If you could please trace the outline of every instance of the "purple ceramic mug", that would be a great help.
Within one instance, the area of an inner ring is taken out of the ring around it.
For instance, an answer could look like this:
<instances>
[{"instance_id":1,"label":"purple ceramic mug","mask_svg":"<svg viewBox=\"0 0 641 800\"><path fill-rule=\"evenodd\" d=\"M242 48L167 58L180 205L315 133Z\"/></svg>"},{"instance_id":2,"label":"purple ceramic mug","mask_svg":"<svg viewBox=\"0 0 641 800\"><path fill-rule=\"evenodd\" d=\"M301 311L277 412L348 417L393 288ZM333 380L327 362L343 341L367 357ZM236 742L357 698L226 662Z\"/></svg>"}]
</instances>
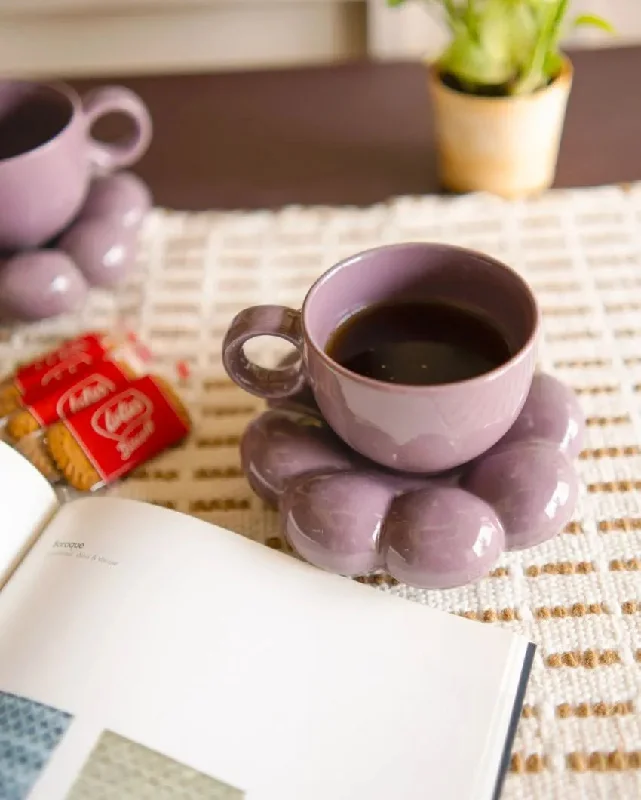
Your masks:
<instances>
[{"instance_id":1,"label":"purple ceramic mug","mask_svg":"<svg viewBox=\"0 0 641 800\"><path fill-rule=\"evenodd\" d=\"M81 100L74 90L63 84L51 85L22 81L0 81L0 250L22 249L41 245L64 229L78 212L84 200L93 174L104 173L131 165L141 157L149 145L151 134L151 120L146 107L140 98L126 88L109 86L94 91ZM91 137L91 127L102 116L111 113L126 114L133 123L133 131L126 140L116 144L102 143Z\"/></svg>"},{"instance_id":2,"label":"purple ceramic mug","mask_svg":"<svg viewBox=\"0 0 641 800\"><path fill-rule=\"evenodd\" d=\"M539 313L532 291L518 274L490 256L443 244L413 243L387 246L367 251L338 263L314 283L305 299L301 312L279 306L256 306L240 312L233 321L223 342L223 362L230 377L247 392L272 400L297 394L307 381L327 422L350 447L381 465L408 472L434 473L458 466L485 452L509 430L526 400L534 372ZM407 300L445 301L475 310L492 320L507 340L512 357L498 368L477 377L455 383L421 386L381 382L352 372L329 357L324 350L333 332L351 313L376 303ZM302 358L283 369L266 369L249 361L242 348L250 338L269 334L292 342Z\"/></svg>"}]
</instances>

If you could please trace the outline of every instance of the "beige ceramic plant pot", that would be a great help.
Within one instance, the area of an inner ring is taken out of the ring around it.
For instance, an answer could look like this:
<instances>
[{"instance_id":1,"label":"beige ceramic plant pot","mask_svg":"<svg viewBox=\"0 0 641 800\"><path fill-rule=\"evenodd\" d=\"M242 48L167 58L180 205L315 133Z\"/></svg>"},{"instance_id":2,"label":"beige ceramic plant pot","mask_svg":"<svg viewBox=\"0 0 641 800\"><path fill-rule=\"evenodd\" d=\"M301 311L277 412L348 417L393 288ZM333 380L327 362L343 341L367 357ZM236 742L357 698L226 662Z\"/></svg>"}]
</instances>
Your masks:
<instances>
[{"instance_id":1,"label":"beige ceramic plant pot","mask_svg":"<svg viewBox=\"0 0 641 800\"><path fill-rule=\"evenodd\" d=\"M435 68L430 69L429 81L435 112L440 177L444 188L458 192L484 191L508 198L516 198L536 194L549 187L554 179L559 146L572 79L572 65L566 58L561 74L547 87L532 94L513 97L482 97L465 94L445 86Z\"/></svg>"}]
</instances>

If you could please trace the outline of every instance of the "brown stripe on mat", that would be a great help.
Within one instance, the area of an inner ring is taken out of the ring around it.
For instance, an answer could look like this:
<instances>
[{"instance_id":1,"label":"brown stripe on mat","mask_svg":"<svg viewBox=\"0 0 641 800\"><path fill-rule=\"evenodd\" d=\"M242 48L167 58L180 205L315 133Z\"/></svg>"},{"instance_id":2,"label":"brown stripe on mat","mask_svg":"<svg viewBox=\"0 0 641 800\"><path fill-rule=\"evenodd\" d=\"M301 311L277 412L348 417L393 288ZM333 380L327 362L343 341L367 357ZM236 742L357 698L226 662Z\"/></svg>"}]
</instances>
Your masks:
<instances>
[{"instance_id":1,"label":"brown stripe on mat","mask_svg":"<svg viewBox=\"0 0 641 800\"><path fill-rule=\"evenodd\" d=\"M568 331L555 333L549 332L545 334L545 339L550 342L576 341L600 339L602 334L600 332L588 330L581 331Z\"/></svg>"},{"instance_id":2,"label":"brown stripe on mat","mask_svg":"<svg viewBox=\"0 0 641 800\"><path fill-rule=\"evenodd\" d=\"M532 288L537 292L547 292L562 293L576 291L578 292L582 290L582 285L576 281L546 281L540 282L535 281L531 282Z\"/></svg>"},{"instance_id":3,"label":"brown stripe on mat","mask_svg":"<svg viewBox=\"0 0 641 800\"><path fill-rule=\"evenodd\" d=\"M235 447L240 446L241 436L237 434L228 434L230 435L206 436L198 437L195 441L196 448L201 449L212 449L220 447Z\"/></svg>"},{"instance_id":4,"label":"brown stripe on mat","mask_svg":"<svg viewBox=\"0 0 641 800\"><path fill-rule=\"evenodd\" d=\"M375 586L384 586L393 587L398 585L399 583L396 579L388 575L380 574L376 574L378 575L362 576L356 577L354 580L358 583Z\"/></svg>"},{"instance_id":5,"label":"brown stripe on mat","mask_svg":"<svg viewBox=\"0 0 641 800\"><path fill-rule=\"evenodd\" d=\"M566 760L568 769L579 772L590 771L606 771L637 770L641 768L641 751L621 751L599 752L572 752L567 755Z\"/></svg>"},{"instance_id":6,"label":"brown stripe on mat","mask_svg":"<svg viewBox=\"0 0 641 800\"><path fill-rule=\"evenodd\" d=\"M569 703L563 703L556 706L556 715L561 718L577 717L586 718L591 716L602 717L622 716L634 713L635 709L634 705L632 701L623 701L612 703L607 703L603 701L597 702L585 702L573 705Z\"/></svg>"},{"instance_id":7,"label":"brown stripe on mat","mask_svg":"<svg viewBox=\"0 0 641 800\"><path fill-rule=\"evenodd\" d=\"M147 502L149 502L153 505L169 509L170 510L176 510L177 506L175 502L171 501L152 500Z\"/></svg>"},{"instance_id":8,"label":"brown stripe on mat","mask_svg":"<svg viewBox=\"0 0 641 800\"><path fill-rule=\"evenodd\" d=\"M210 417L227 417L247 415L252 415L257 411L256 406L248 405L241 405L237 406L205 406L201 407L201 412L203 416Z\"/></svg>"},{"instance_id":9,"label":"brown stripe on mat","mask_svg":"<svg viewBox=\"0 0 641 800\"><path fill-rule=\"evenodd\" d=\"M228 466L226 467L204 467L198 468L193 471L193 477L195 480L216 479L228 479L244 477L244 473L238 466Z\"/></svg>"},{"instance_id":10,"label":"brown stripe on mat","mask_svg":"<svg viewBox=\"0 0 641 800\"><path fill-rule=\"evenodd\" d=\"M572 387L576 395L589 395L591 396L607 394L614 394L620 392L620 386L602 385L593 385L589 386Z\"/></svg>"},{"instance_id":11,"label":"brown stripe on mat","mask_svg":"<svg viewBox=\"0 0 641 800\"><path fill-rule=\"evenodd\" d=\"M215 310L217 314L220 314L225 316L229 315L230 318L237 314L240 310L239 306L238 301L230 301L218 300L215 304Z\"/></svg>"},{"instance_id":12,"label":"brown stripe on mat","mask_svg":"<svg viewBox=\"0 0 641 800\"><path fill-rule=\"evenodd\" d=\"M234 389L241 391L230 379L220 378L222 379L208 379L203 381L201 385L204 391L213 391Z\"/></svg>"},{"instance_id":13,"label":"brown stripe on mat","mask_svg":"<svg viewBox=\"0 0 641 800\"><path fill-rule=\"evenodd\" d=\"M609 359L591 358L589 359L571 359L554 361L554 366L559 369L564 368L589 368L608 367L612 365L612 361Z\"/></svg>"},{"instance_id":14,"label":"brown stripe on mat","mask_svg":"<svg viewBox=\"0 0 641 800\"><path fill-rule=\"evenodd\" d=\"M555 715L560 718L564 719L574 717L582 718L595 717L606 717L623 716L635 713L635 707L632 700L609 703L603 701L593 702L582 702L577 704L565 703L558 704L555 709ZM522 711L522 718L538 718L540 715L539 707L535 705L524 704Z\"/></svg>"},{"instance_id":15,"label":"brown stripe on mat","mask_svg":"<svg viewBox=\"0 0 641 800\"><path fill-rule=\"evenodd\" d=\"M136 480L143 481L152 481L169 482L178 480L180 477L180 472L176 469L143 468L142 468L135 471L131 477Z\"/></svg>"},{"instance_id":16,"label":"brown stripe on mat","mask_svg":"<svg viewBox=\"0 0 641 800\"><path fill-rule=\"evenodd\" d=\"M200 251L204 248L206 241L205 236L192 233L180 235L175 234L164 242L165 246L168 251L177 250L181 253L186 250L194 249Z\"/></svg>"},{"instance_id":17,"label":"brown stripe on mat","mask_svg":"<svg viewBox=\"0 0 641 800\"><path fill-rule=\"evenodd\" d=\"M627 518L616 518L599 521L597 527L599 532L605 533L616 532L628 532L641 530L641 518Z\"/></svg>"},{"instance_id":18,"label":"brown stripe on mat","mask_svg":"<svg viewBox=\"0 0 641 800\"><path fill-rule=\"evenodd\" d=\"M565 562L556 562L539 565L531 565L525 568L525 575L530 578L539 577L543 575L559 575L588 574L596 571L595 565L591 562L571 562L567 561Z\"/></svg>"},{"instance_id":19,"label":"brown stripe on mat","mask_svg":"<svg viewBox=\"0 0 641 800\"><path fill-rule=\"evenodd\" d=\"M482 611L478 611L466 610L454 612L457 615L469 619L488 623L492 623L500 621L513 621L520 620L521 618L517 609L507 607L500 609L486 609Z\"/></svg>"},{"instance_id":20,"label":"brown stripe on mat","mask_svg":"<svg viewBox=\"0 0 641 800\"><path fill-rule=\"evenodd\" d=\"M293 553L293 550L287 541L277 536L270 536L265 540L265 544L272 549L290 553Z\"/></svg>"},{"instance_id":21,"label":"brown stripe on mat","mask_svg":"<svg viewBox=\"0 0 641 800\"><path fill-rule=\"evenodd\" d=\"M387 586L391 587L396 586L400 583L391 576L384 574L376 574L378 575L363 576L355 577L355 581L363 584L379 586ZM488 573L487 578L503 578L509 576L509 571L507 567L498 567ZM459 612L467 617L467 613L474 613L472 612ZM497 615L501 615L501 611L495 611ZM495 621L493 620L482 620L485 621ZM497 616L497 620L502 617Z\"/></svg>"},{"instance_id":22,"label":"brown stripe on mat","mask_svg":"<svg viewBox=\"0 0 641 800\"><path fill-rule=\"evenodd\" d=\"M563 533L576 535L579 534L583 534L584 532L583 528L581 523L577 521L573 521L568 523L563 530Z\"/></svg>"},{"instance_id":23,"label":"brown stripe on mat","mask_svg":"<svg viewBox=\"0 0 641 800\"><path fill-rule=\"evenodd\" d=\"M566 764L568 769L575 772L596 771L616 771L641 769L641 751L612 751L608 752L573 752L566 755ZM549 765L546 756L536 753L527 755L520 753L514 753L511 758L510 771L517 773L540 773L547 769Z\"/></svg>"},{"instance_id":24,"label":"brown stripe on mat","mask_svg":"<svg viewBox=\"0 0 641 800\"><path fill-rule=\"evenodd\" d=\"M621 302L617 303L604 304L605 310L609 313L614 313L632 311L637 311L641 310L641 304L637 302Z\"/></svg>"},{"instance_id":25,"label":"brown stripe on mat","mask_svg":"<svg viewBox=\"0 0 641 800\"><path fill-rule=\"evenodd\" d=\"M230 511L249 510L251 506L251 502L249 498L216 498L207 500L196 500L189 503L189 513L199 513L215 511Z\"/></svg>"},{"instance_id":26,"label":"brown stripe on mat","mask_svg":"<svg viewBox=\"0 0 641 800\"><path fill-rule=\"evenodd\" d=\"M491 571L488 575L488 577L497 578L508 577L510 573L509 572L509 568L505 567L498 567Z\"/></svg>"},{"instance_id":27,"label":"brown stripe on mat","mask_svg":"<svg viewBox=\"0 0 641 800\"><path fill-rule=\"evenodd\" d=\"M538 773L548 769L548 763L545 756L536 753L527 755L520 753L513 753L511 758L510 767L510 772L523 773Z\"/></svg>"},{"instance_id":28,"label":"brown stripe on mat","mask_svg":"<svg viewBox=\"0 0 641 800\"><path fill-rule=\"evenodd\" d=\"M151 310L153 314L185 314L200 315L200 305L196 303L156 303Z\"/></svg>"},{"instance_id":29,"label":"brown stripe on mat","mask_svg":"<svg viewBox=\"0 0 641 800\"><path fill-rule=\"evenodd\" d=\"M627 414L621 414L623 415L605 416L590 416L586 418L586 425L589 427L605 427L614 425L631 424L631 417Z\"/></svg>"},{"instance_id":30,"label":"brown stripe on mat","mask_svg":"<svg viewBox=\"0 0 641 800\"><path fill-rule=\"evenodd\" d=\"M539 607L534 610L534 616L538 619L545 619L573 617L581 617L594 614L606 614L610 613L605 603L591 603L587 604L578 602L568 606L554 605L556 606L545 606Z\"/></svg>"},{"instance_id":31,"label":"brown stripe on mat","mask_svg":"<svg viewBox=\"0 0 641 800\"><path fill-rule=\"evenodd\" d=\"M617 329L612 332L615 338L621 339L625 339L641 337L641 329L631 328L623 328L621 329Z\"/></svg>"},{"instance_id":32,"label":"brown stripe on mat","mask_svg":"<svg viewBox=\"0 0 641 800\"><path fill-rule=\"evenodd\" d=\"M555 619L569 617L580 617L593 614L610 614L612 613L606 603L602 602L596 603L575 603L571 605L542 606L535 609L534 614L535 618L540 619ZM625 615L631 615L641 612L641 602L634 600L629 600L620 602L621 613Z\"/></svg>"},{"instance_id":33,"label":"brown stripe on mat","mask_svg":"<svg viewBox=\"0 0 641 800\"><path fill-rule=\"evenodd\" d=\"M617 280L596 280L595 283L596 287L600 290L615 290L633 288L641 286L641 279L637 278L624 277Z\"/></svg>"},{"instance_id":34,"label":"brown stripe on mat","mask_svg":"<svg viewBox=\"0 0 641 800\"><path fill-rule=\"evenodd\" d=\"M577 650L553 653L545 658L546 665L551 668L560 668L564 667L575 668L582 667L592 669L601 666L610 666L622 663L619 652L613 649L598 650L596 649L588 649L584 651Z\"/></svg>"},{"instance_id":35,"label":"brown stripe on mat","mask_svg":"<svg viewBox=\"0 0 641 800\"><path fill-rule=\"evenodd\" d=\"M637 445L619 445L621 446L602 447L582 450L579 456L580 460L596 460L605 458L626 457L641 455L641 448Z\"/></svg>"},{"instance_id":36,"label":"brown stripe on mat","mask_svg":"<svg viewBox=\"0 0 641 800\"><path fill-rule=\"evenodd\" d=\"M637 571L641 569L641 559L634 557L633 558L624 560L620 559L615 559L610 562L609 567L610 571Z\"/></svg>"},{"instance_id":37,"label":"brown stripe on mat","mask_svg":"<svg viewBox=\"0 0 641 800\"><path fill-rule=\"evenodd\" d=\"M214 325L210 328L210 334L212 339L219 340L223 340L229 326L229 320L226 324ZM230 319L234 314L234 312L231 312ZM221 312L226 316L227 316L227 312Z\"/></svg>"},{"instance_id":38,"label":"brown stripe on mat","mask_svg":"<svg viewBox=\"0 0 641 800\"><path fill-rule=\"evenodd\" d=\"M544 316L564 317L565 316L583 316L589 314L592 309L588 306L556 306L552 307L542 307L541 310Z\"/></svg>"},{"instance_id":39,"label":"brown stripe on mat","mask_svg":"<svg viewBox=\"0 0 641 800\"><path fill-rule=\"evenodd\" d=\"M590 493L607 493L624 492L637 491L641 489L641 480L619 480L615 481L597 482L587 484L587 488Z\"/></svg>"},{"instance_id":40,"label":"brown stripe on mat","mask_svg":"<svg viewBox=\"0 0 641 800\"><path fill-rule=\"evenodd\" d=\"M171 280L167 279L158 282L158 287L173 293L179 293L185 291L191 291L199 293L202 292L202 286L201 281L196 279L190 280Z\"/></svg>"},{"instance_id":41,"label":"brown stripe on mat","mask_svg":"<svg viewBox=\"0 0 641 800\"><path fill-rule=\"evenodd\" d=\"M157 328L151 330L149 334L149 339L169 339L173 340L178 339L190 339L195 340L199 338L201 334L200 330L197 327L191 330L183 329L161 329Z\"/></svg>"},{"instance_id":42,"label":"brown stripe on mat","mask_svg":"<svg viewBox=\"0 0 641 800\"><path fill-rule=\"evenodd\" d=\"M315 269L314 275L298 274L284 275L279 281L279 287L291 290L299 289L304 292L306 292L317 276Z\"/></svg>"},{"instance_id":43,"label":"brown stripe on mat","mask_svg":"<svg viewBox=\"0 0 641 800\"><path fill-rule=\"evenodd\" d=\"M159 276L180 271L184 279L198 281L202 290L203 267L202 260L202 256L198 253L184 254L170 254L168 253L165 258Z\"/></svg>"}]
</instances>

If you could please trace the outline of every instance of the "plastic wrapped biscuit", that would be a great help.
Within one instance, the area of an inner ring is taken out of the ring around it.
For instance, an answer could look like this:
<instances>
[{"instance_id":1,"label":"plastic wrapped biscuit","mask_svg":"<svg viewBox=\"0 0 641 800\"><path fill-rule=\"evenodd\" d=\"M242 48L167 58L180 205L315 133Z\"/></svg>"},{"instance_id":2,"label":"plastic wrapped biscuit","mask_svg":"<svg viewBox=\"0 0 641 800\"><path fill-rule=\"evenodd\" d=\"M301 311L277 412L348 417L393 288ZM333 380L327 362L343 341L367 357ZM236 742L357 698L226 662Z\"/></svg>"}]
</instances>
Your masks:
<instances>
[{"instance_id":1,"label":"plastic wrapped biscuit","mask_svg":"<svg viewBox=\"0 0 641 800\"><path fill-rule=\"evenodd\" d=\"M19 367L13 374L0 383L0 425L7 425L10 418L17 417L12 425L14 431L11 436L30 426L35 429L61 418L52 413L51 402L57 403L62 396L82 379L90 376L104 362L114 362L130 378L144 373L146 364L150 359L149 351L139 343L133 334L119 335L100 333L90 333L64 343L61 347ZM15 413L22 410L28 411L34 419L30 422L26 416Z\"/></svg>"},{"instance_id":2,"label":"plastic wrapped biscuit","mask_svg":"<svg viewBox=\"0 0 641 800\"><path fill-rule=\"evenodd\" d=\"M149 356L148 351L138 343L134 336L130 334L124 335L92 332L65 342L58 348L42 355L30 362L23 364L11 375L0 382L0 421L20 408L29 407L44 396L57 393L76 382L80 376L84 375L99 363L107 359L126 363L142 372L141 365Z\"/></svg>"},{"instance_id":3,"label":"plastic wrapped biscuit","mask_svg":"<svg viewBox=\"0 0 641 800\"><path fill-rule=\"evenodd\" d=\"M163 379L153 376L146 376L132 381L102 401L85 408L77 413L17 442L16 448L32 462L51 483L70 487L81 492L93 491L115 481L168 448L177 444L188 435L191 425L188 411L171 386Z\"/></svg>"},{"instance_id":4,"label":"plastic wrapped biscuit","mask_svg":"<svg viewBox=\"0 0 641 800\"><path fill-rule=\"evenodd\" d=\"M126 360L119 361L106 359L96 363L89 369L81 371L72 383L60 385L49 393L35 398L26 403L21 399L21 406L6 418L3 433L6 440L12 444L37 431L47 427L60 420L67 418L115 393L141 374L134 364Z\"/></svg>"}]
</instances>

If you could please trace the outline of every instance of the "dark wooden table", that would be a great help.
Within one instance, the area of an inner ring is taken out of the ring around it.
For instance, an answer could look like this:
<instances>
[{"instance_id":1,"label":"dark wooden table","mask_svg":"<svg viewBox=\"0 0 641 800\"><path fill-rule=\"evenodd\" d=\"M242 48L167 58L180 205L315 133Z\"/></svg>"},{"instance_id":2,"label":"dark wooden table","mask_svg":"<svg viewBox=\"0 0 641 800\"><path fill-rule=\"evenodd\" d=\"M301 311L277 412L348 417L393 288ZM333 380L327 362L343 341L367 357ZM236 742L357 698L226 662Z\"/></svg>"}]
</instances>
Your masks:
<instances>
[{"instance_id":1,"label":"dark wooden table","mask_svg":"<svg viewBox=\"0 0 641 800\"><path fill-rule=\"evenodd\" d=\"M137 92L147 101L155 122L155 137L151 149L135 170L151 184L157 204L178 209L225 209L277 207L287 204L368 204L401 194L416 194L438 191L434 159L434 141L424 67L418 63L364 64L246 73L117 79ZM572 53L576 74L561 150L557 181L559 186L582 186L641 180L641 94L637 85L641 72L641 47ZM103 133L117 133L117 124L104 122ZM81 90L101 82L74 82Z\"/></svg>"}]
</instances>

